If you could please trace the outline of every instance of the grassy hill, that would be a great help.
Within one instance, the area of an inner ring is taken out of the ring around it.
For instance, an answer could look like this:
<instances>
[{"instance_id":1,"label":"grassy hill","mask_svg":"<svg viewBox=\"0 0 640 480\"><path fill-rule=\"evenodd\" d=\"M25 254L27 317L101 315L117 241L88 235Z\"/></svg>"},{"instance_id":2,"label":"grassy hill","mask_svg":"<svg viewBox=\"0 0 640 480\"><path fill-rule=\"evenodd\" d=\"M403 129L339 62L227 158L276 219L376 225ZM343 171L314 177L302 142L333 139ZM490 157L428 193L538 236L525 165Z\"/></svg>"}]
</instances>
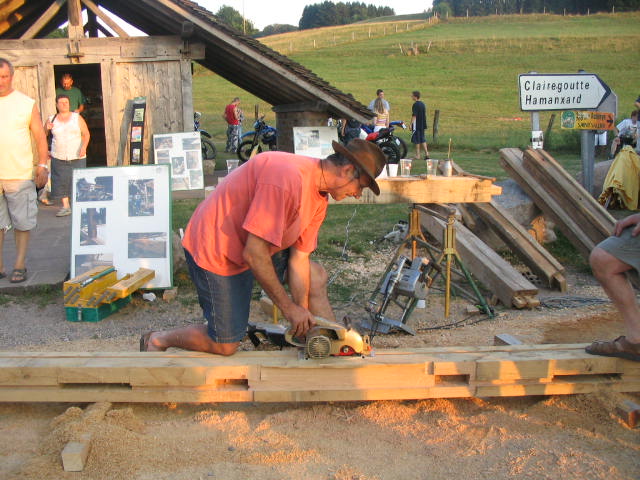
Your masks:
<instances>
[{"instance_id":1,"label":"grassy hill","mask_svg":"<svg viewBox=\"0 0 640 480\"><path fill-rule=\"evenodd\" d=\"M583 16L531 15L498 16L458 19L437 23L415 20L370 23L317 29L265 37L262 42L301 63L333 85L366 104L374 97L376 88L384 88L392 109L392 119L410 120L411 91L416 89L422 92L431 119L436 108L440 111L439 145L432 145L432 151L442 151L450 137L460 158L474 158L475 172L501 176L495 150L507 146L525 146L530 136L530 114L520 111L517 81L518 74L534 71L542 73L572 73L581 69L599 75L618 95L620 118L627 117L640 90L636 66L640 57L635 47L640 39L637 28L640 12ZM241 97L247 117L252 117L254 104L258 104L270 122L275 120L269 106L215 75L199 71L194 80L194 106L205 113L204 126L213 131L220 146L224 141L224 124L220 117L224 105L237 95ZM557 120L546 148L575 155L579 153L579 135L574 132L561 131ZM409 56L404 54L411 45L419 50L419 56ZM541 114L542 129L546 128L551 112Z\"/></svg>"}]
</instances>

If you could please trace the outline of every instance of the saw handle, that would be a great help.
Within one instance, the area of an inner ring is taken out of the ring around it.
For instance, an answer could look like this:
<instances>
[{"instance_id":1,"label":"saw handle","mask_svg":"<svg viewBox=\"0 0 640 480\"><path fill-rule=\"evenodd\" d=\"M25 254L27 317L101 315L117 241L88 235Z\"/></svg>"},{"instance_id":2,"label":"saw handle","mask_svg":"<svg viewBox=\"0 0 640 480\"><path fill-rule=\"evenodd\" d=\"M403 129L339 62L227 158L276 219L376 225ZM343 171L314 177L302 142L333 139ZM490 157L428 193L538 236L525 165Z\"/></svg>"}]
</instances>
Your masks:
<instances>
[{"instance_id":1,"label":"saw handle","mask_svg":"<svg viewBox=\"0 0 640 480\"><path fill-rule=\"evenodd\" d=\"M285 340L292 345L300 347L306 347L306 339L302 342L290 333L290 326L285 333ZM336 327L345 328L336 322L330 321L321 317L315 316L314 319L315 326Z\"/></svg>"}]
</instances>

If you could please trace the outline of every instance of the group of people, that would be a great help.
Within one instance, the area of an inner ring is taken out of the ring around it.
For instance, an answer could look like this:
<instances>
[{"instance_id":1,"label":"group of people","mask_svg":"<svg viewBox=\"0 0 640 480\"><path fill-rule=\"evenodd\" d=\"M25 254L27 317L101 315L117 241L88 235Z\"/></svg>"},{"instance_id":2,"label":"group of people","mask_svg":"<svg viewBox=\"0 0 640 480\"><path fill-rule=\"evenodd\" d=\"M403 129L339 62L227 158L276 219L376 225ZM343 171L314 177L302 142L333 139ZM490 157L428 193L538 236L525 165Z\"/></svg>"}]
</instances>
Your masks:
<instances>
[{"instance_id":1,"label":"group of people","mask_svg":"<svg viewBox=\"0 0 640 480\"><path fill-rule=\"evenodd\" d=\"M425 132L427 128L427 111L425 103L421 99L421 92L416 90L411 93L412 103L411 130L412 134L411 139L411 143L415 145L416 152L415 159L421 159L421 148L424 152L424 159L430 159L429 155ZM368 108L376 115L373 121L374 132L377 132L384 128L389 128L390 124L390 104L385 98L384 90L379 88L376 92L376 97L369 103ZM346 144L354 138L359 137L361 127L360 123L353 119L342 121L341 134L344 143Z\"/></svg>"},{"instance_id":2,"label":"group of people","mask_svg":"<svg viewBox=\"0 0 640 480\"><path fill-rule=\"evenodd\" d=\"M56 105L58 113L44 124L35 100L13 88L14 67L8 59L0 58L0 112L0 144L2 148L0 155L0 279L8 276L11 283L24 282L27 278L26 257L31 230L37 225L37 199L36 188L44 188L48 181L50 167L53 187L52 198L61 198L63 215L70 215L69 202L71 187L71 170L86 161L86 150L89 139L88 128L79 113L84 107L84 98L78 88L74 89L72 77L67 74L62 77L62 87L56 91ZM13 228L16 248L16 256L12 271L8 274L3 261L4 236ZM54 133L50 150L47 141L47 130ZM33 165L32 137L36 150L37 165Z\"/></svg>"}]
</instances>

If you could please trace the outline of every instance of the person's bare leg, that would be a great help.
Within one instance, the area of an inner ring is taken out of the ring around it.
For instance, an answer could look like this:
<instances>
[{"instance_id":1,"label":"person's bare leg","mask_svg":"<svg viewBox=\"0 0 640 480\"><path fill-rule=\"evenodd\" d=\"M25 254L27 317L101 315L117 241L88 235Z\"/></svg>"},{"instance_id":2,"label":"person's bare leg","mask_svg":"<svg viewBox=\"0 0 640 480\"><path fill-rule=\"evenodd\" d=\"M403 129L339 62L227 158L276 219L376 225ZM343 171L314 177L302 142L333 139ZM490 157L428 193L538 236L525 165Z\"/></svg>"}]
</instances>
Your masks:
<instances>
[{"instance_id":1,"label":"person's bare leg","mask_svg":"<svg viewBox=\"0 0 640 480\"><path fill-rule=\"evenodd\" d=\"M624 272L630 271L632 267L618 259L604 250L596 247L592 252L590 256L590 264L594 275L603 288L608 297L611 299L623 318L626 330L626 337L629 342L634 343L640 343L640 309L636 300L636 296L633 288L626 276Z\"/></svg>"},{"instance_id":2,"label":"person's bare leg","mask_svg":"<svg viewBox=\"0 0 640 480\"><path fill-rule=\"evenodd\" d=\"M63 209L64 208L65 208L69 209L70 207L69 197L62 197L61 200Z\"/></svg>"},{"instance_id":3,"label":"person's bare leg","mask_svg":"<svg viewBox=\"0 0 640 480\"><path fill-rule=\"evenodd\" d=\"M425 157L429 157L428 147L426 141L424 144L423 142L423 146L425 153Z\"/></svg>"},{"instance_id":4,"label":"person's bare leg","mask_svg":"<svg viewBox=\"0 0 640 480\"><path fill-rule=\"evenodd\" d=\"M330 321L336 321L335 315L329 301L327 288L328 280L328 275L325 269L318 263L311 261L311 278L309 300L309 311L315 315Z\"/></svg>"},{"instance_id":5,"label":"person's bare leg","mask_svg":"<svg viewBox=\"0 0 640 480\"><path fill-rule=\"evenodd\" d=\"M164 351L168 348L173 347L187 350L203 352L224 355L231 355L236 352L239 342L231 343L218 343L213 341L209 336L207 332L207 326L203 324L201 325L191 325L170 330L152 332L148 340L147 351Z\"/></svg>"},{"instance_id":6,"label":"person's bare leg","mask_svg":"<svg viewBox=\"0 0 640 480\"><path fill-rule=\"evenodd\" d=\"M30 235L30 231L22 231L14 229L15 242L16 248L16 257L14 267L16 269L25 269L26 257Z\"/></svg>"}]
</instances>

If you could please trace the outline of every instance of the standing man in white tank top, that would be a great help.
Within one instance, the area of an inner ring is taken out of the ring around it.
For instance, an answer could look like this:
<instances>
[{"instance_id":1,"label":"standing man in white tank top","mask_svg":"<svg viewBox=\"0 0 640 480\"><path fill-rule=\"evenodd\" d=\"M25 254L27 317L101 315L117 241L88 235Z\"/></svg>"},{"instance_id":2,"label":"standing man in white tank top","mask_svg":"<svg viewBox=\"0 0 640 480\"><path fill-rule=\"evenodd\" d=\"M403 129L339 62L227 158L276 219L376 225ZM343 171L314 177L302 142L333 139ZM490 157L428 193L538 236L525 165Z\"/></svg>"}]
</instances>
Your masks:
<instances>
[{"instance_id":1,"label":"standing man in white tank top","mask_svg":"<svg viewBox=\"0 0 640 480\"><path fill-rule=\"evenodd\" d=\"M46 138L39 110L33 99L13 89L12 85L14 68L8 60L0 58L0 134L0 218L0 279L7 276L2 256L5 234L13 227L16 247L16 257L13 270L9 275L9 282L18 283L25 281L27 277L26 260L30 231L36 227L37 219L37 205L35 184L39 187L44 186L48 179L48 171L47 167L48 151ZM34 166L31 136L33 136L37 151L37 165L34 172Z\"/></svg>"}]
</instances>

